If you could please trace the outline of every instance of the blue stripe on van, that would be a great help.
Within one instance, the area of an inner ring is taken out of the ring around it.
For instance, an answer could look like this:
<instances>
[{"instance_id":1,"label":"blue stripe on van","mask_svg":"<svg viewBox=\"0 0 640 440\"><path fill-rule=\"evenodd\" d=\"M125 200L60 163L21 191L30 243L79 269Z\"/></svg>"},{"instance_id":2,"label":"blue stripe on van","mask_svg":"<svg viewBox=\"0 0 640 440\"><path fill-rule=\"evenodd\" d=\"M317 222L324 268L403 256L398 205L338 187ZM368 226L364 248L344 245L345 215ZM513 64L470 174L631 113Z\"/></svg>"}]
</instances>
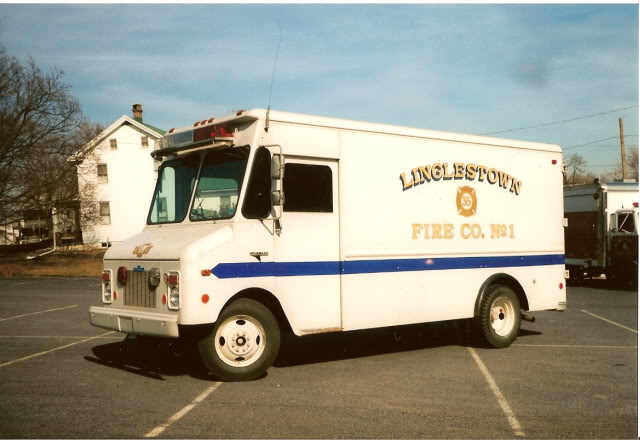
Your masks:
<instances>
[{"instance_id":1,"label":"blue stripe on van","mask_svg":"<svg viewBox=\"0 0 640 440\"><path fill-rule=\"evenodd\" d=\"M277 276L281 277L290 276L305 276L399 272L438 270L489 268L557 265L564 264L565 258L563 254L550 254L546 255L512 256L472 257L432 258L371 260L311 262L258 262L236 263L221 263L212 268L212 273L220 279Z\"/></svg>"}]
</instances>

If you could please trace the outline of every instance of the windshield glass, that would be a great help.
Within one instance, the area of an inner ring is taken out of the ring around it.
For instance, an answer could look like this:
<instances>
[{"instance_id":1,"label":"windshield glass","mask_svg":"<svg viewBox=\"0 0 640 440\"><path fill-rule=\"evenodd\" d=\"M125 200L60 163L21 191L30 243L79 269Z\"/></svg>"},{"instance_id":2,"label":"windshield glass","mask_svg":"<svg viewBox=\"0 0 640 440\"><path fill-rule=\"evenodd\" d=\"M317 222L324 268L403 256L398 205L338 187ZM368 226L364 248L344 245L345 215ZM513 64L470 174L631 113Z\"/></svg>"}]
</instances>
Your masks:
<instances>
[{"instance_id":1,"label":"windshield glass","mask_svg":"<svg viewBox=\"0 0 640 440\"><path fill-rule=\"evenodd\" d=\"M221 151L211 151L205 156L195 192L194 200L190 214L191 221L224 219L234 217L249 155L249 147L240 147Z\"/></svg>"},{"instance_id":2,"label":"windshield glass","mask_svg":"<svg viewBox=\"0 0 640 440\"><path fill-rule=\"evenodd\" d=\"M188 157L176 160L165 162L160 169L158 180L153 198L152 205L147 224L173 223L180 222L185 218L191 197L200 161L200 156L193 155Z\"/></svg>"},{"instance_id":3,"label":"windshield glass","mask_svg":"<svg viewBox=\"0 0 640 440\"><path fill-rule=\"evenodd\" d=\"M189 218L193 221L231 218L235 213L249 153L249 147L241 147L220 151L209 151L204 158L198 182L196 182L202 156L195 154L182 158L165 162L160 169L158 179L147 224L179 223L184 220L189 209L189 205L195 186L195 195Z\"/></svg>"}]
</instances>

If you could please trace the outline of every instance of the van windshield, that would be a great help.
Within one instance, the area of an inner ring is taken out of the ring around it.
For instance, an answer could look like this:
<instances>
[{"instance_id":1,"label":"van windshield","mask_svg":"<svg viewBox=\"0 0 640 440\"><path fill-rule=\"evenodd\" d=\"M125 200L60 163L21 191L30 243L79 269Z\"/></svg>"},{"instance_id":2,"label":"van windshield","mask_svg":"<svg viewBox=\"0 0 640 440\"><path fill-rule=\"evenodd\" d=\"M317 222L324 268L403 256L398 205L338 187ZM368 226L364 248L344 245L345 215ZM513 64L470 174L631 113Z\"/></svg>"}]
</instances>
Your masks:
<instances>
[{"instance_id":1,"label":"van windshield","mask_svg":"<svg viewBox=\"0 0 640 440\"><path fill-rule=\"evenodd\" d=\"M241 147L220 151L210 151L203 157L195 154L182 158L165 162L160 169L147 224L178 223L184 220L188 212L190 212L189 218L193 221L231 218L235 213L249 153L249 147ZM190 211L189 207L195 187L195 194Z\"/></svg>"},{"instance_id":2,"label":"van windshield","mask_svg":"<svg viewBox=\"0 0 640 440\"><path fill-rule=\"evenodd\" d=\"M241 147L217 152L210 152L205 156L195 192L194 200L190 214L191 221L224 219L234 217L236 210L241 186L244 178L249 152L249 147Z\"/></svg>"}]
</instances>

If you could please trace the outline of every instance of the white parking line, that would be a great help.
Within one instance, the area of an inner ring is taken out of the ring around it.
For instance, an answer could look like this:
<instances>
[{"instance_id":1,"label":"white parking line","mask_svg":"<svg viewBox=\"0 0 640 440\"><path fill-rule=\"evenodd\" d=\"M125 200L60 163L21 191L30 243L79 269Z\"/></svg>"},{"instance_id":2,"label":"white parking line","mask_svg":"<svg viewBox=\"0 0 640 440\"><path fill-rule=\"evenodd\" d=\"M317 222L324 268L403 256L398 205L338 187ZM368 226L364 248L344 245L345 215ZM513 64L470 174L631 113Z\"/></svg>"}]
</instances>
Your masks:
<instances>
[{"instance_id":1,"label":"white parking line","mask_svg":"<svg viewBox=\"0 0 640 440\"><path fill-rule=\"evenodd\" d=\"M71 308L78 307L78 305L70 305L72 306L67 306L41 311L24 314L0 319L0 322L23 317L30 316L38 314L46 313L54 311L62 310Z\"/></svg>"},{"instance_id":2,"label":"white parking line","mask_svg":"<svg viewBox=\"0 0 640 440\"><path fill-rule=\"evenodd\" d=\"M629 327L623 325L605 318L601 316L597 315L586 310L580 310L584 313L599 319L627 330L632 332L638 334L638 331Z\"/></svg>"},{"instance_id":3,"label":"white parking line","mask_svg":"<svg viewBox=\"0 0 640 440\"><path fill-rule=\"evenodd\" d=\"M22 338L29 339L89 339L93 337L89 336L75 336L53 335L0 335L0 339L10 339L14 338L18 339ZM98 336L95 338L112 339L122 339L122 336Z\"/></svg>"},{"instance_id":4,"label":"white parking line","mask_svg":"<svg viewBox=\"0 0 640 440\"><path fill-rule=\"evenodd\" d=\"M221 385L221 382L215 382L206 390L202 393L191 403L183 408L172 416L167 422L160 425L155 428L143 436L146 438L151 438L156 437L162 433L166 429L185 415L194 408L200 403Z\"/></svg>"},{"instance_id":5,"label":"white parking line","mask_svg":"<svg viewBox=\"0 0 640 440\"><path fill-rule=\"evenodd\" d=\"M619 346L597 345L581 345L559 344L512 344L512 346L517 347L525 347L562 348L602 349L637 349L637 346Z\"/></svg>"},{"instance_id":6,"label":"white parking line","mask_svg":"<svg viewBox=\"0 0 640 440\"><path fill-rule=\"evenodd\" d=\"M82 343L91 340L103 337L116 332L111 331L106 333L96 336L88 338L58 347L53 349L38 353L18 359L0 364L0 368L14 364L23 361L27 360L46 354L50 353Z\"/></svg>"},{"instance_id":7,"label":"white parking line","mask_svg":"<svg viewBox=\"0 0 640 440\"><path fill-rule=\"evenodd\" d=\"M479 367L491 389L493 392L511 427L515 436L524 437L525 434L521 426L492 376L485 365L480 358L476 351L471 347L467 347L469 351Z\"/></svg>"}]
</instances>

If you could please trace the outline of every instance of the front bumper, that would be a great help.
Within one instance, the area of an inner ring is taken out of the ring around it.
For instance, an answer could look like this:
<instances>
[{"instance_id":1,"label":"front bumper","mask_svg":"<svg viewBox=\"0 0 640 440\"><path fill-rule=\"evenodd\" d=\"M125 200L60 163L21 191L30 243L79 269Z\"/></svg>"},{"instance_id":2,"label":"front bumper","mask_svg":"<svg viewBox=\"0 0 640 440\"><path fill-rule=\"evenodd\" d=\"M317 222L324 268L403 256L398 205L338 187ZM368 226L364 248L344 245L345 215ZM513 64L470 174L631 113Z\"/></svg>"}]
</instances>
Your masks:
<instances>
[{"instance_id":1,"label":"front bumper","mask_svg":"<svg viewBox=\"0 0 640 440\"><path fill-rule=\"evenodd\" d=\"M177 315L171 315L159 313L153 313L136 310L127 310L114 308L100 307L90 307L89 312L90 322L93 326L130 334L178 338L179 334L177 320Z\"/></svg>"}]
</instances>

